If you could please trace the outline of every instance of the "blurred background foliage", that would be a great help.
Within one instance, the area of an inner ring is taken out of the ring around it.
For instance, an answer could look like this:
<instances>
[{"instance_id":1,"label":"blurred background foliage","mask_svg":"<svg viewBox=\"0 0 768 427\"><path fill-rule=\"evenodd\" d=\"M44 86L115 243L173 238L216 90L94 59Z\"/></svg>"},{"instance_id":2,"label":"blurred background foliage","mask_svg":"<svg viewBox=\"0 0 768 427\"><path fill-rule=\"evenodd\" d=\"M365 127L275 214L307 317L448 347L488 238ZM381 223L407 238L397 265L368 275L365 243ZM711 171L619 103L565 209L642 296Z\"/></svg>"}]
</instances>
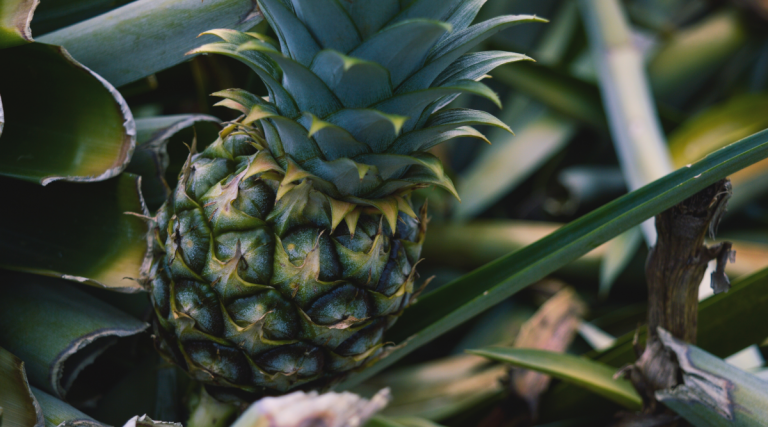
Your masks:
<instances>
[{"instance_id":1,"label":"blurred background foliage","mask_svg":"<svg viewBox=\"0 0 768 427\"><path fill-rule=\"evenodd\" d=\"M658 177L646 167L680 169L729 144L768 127L768 5L758 0L628 0L621 2L630 26L628 47L638 57L647 77L649 109L661 132L652 143L628 146L638 154L624 159L614 126L622 108L604 102L607 80L578 3L570 0L488 0L478 20L502 14L535 14L550 19L550 24L518 26L492 37L480 48L524 53L537 61L500 66L485 82L498 93L505 107L501 110L485 99L462 97L454 103L495 113L515 131L514 136L499 129L481 129L492 144L473 139L453 140L432 151L443 160L462 198L460 203L439 189L420 190L413 199L429 203L430 229L419 270L422 278L433 277L426 294L478 267L532 243L585 214ZM646 291L643 268L652 236L632 229L405 357L402 361L352 390L367 395L390 386L394 400L382 413L390 417L415 416L449 426L536 425L602 425L620 408L638 405L632 398L610 400L605 394L575 392L567 374L548 371L555 379L518 381L505 365L465 351L495 345L535 348L586 356L616 368L632 360L631 335L645 320ZM138 123L155 116L172 116L163 123L142 122L135 159L127 171L142 174L149 214L164 200L163 179L171 189L196 131L198 144L214 140L216 118L225 121L237 118L233 110L213 106L212 92L237 87L265 96L266 90L255 74L232 58L202 55L138 79L114 83ZM737 261L726 270L735 283L731 293L710 298L707 282L701 287L700 347L768 380L768 347L765 312L768 284L764 270L768 265L768 159L733 174L734 196L716 237L733 241ZM131 416L144 413L165 421L186 421L201 399L199 389L155 354L148 334L139 334L92 352L94 362L73 370L66 400L78 410L107 424L120 425ZM42 1L30 25L35 38L49 43L62 39L59 29L132 4L127 0ZM151 308L144 294L116 294L77 284L78 291L130 316L121 327L130 330L134 319L147 320ZM142 210L128 195L103 209ZM94 192L106 185L137 186L124 175L120 183L94 183ZM168 163L166 174L146 170L154 161ZM160 158L150 147L153 140L169 146ZM622 80L631 93L647 83ZM562 326L568 333L548 338L554 324ZM19 191L39 191L46 200L46 189L24 185ZM71 55L98 72L72 48ZM157 130L176 129L160 139ZM160 184L147 185L148 176L155 176ZM269 32L263 21L253 31ZM3 280L23 280L17 272ZM38 279L41 287L54 279ZM82 276L101 277L91 271Z\"/></svg>"}]
</instances>

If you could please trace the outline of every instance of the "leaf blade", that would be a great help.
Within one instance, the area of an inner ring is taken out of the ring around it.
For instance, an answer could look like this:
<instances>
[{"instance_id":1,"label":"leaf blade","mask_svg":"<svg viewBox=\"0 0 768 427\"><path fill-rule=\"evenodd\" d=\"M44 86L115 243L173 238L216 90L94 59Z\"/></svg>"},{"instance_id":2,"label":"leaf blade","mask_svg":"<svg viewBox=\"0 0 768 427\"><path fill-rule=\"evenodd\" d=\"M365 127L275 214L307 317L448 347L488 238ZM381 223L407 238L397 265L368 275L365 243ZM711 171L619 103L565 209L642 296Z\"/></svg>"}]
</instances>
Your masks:
<instances>
[{"instance_id":1,"label":"leaf blade","mask_svg":"<svg viewBox=\"0 0 768 427\"><path fill-rule=\"evenodd\" d=\"M632 410L639 410L642 405L642 400L628 380L622 379L613 379L615 368L584 358L567 354L535 349L519 348L489 347L478 350L468 350L469 353L543 373L565 381L573 383L618 403Z\"/></svg>"},{"instance_id":2,"label":"leaf blade","mask_svg":"<svg viewBox=\"0 0 768 427\"><path fill-rule=\"evenodd\" d=\"M127 84L187 60L184 53L201 44L196 38L199 34L212 28L227 28L245 31L259 23L263 19L251 0L214 0L202 2L198 0L137 0L106 13L36 38L41 42L64 46L80 62L116 86ZM206 36L205 42L212 40Z\"/></svg>"},{"instance_id":3,"label":"leaf blade","mask_svg":"<svg viewBox=\"0 0 768 427\"><path fill-rule=\"evenodd\" d=\"M82 182L102 181L118 175L126 167L135 148L136 140L135 122L126 102L113 86L91 70L74 60L64 48L37 43L30 43L0 51L0 61L11 66L0 67L0 84L5 112L3 135L5 154L0 160L0 174L46 185L51 182L60 180ZM45 99L47 109L56 112L40 122L40 99Z\"/></svg>"}]
</instances>

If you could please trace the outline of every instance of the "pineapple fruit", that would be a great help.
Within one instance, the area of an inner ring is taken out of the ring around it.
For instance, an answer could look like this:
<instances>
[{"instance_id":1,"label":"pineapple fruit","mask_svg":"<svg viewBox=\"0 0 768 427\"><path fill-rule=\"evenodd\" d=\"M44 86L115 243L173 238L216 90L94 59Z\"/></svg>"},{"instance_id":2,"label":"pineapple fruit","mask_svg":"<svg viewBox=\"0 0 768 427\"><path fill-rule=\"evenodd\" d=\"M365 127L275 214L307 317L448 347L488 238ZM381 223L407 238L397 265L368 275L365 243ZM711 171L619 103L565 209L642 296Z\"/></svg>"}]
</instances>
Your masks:
<instances>
[{"instance_id":1,"label":"pineapple fruit","mask_svg":"<svg viewBox=\"0 0 768 427\"><path fill-rule=\"evenodd\" d=\"M230 387L255 395L278 394L296 388L322 388L350 371L374 362L383 355L384 334L411 301L420 253L426 230L425 208L417 215L408 195L415 189L435 185L457 194L440 161L426 150L453 137L485 138L472 125L507 126L485 111L444 108L461 93L481 95L499 104L495 93L480 81L492 68L528 57L504 51L468 53L474 46L494 33L515 24L540 20L533 16L504 16L470 26L484 0L258 0L258 6L278 38L277 42L261 34L221 30L207 32L222 41L204 45L190 53L215 53L237 58L251 68L265 84L269 96L262 98L237 88L218 92L222 105L241 111L243 116L225 127L217 140L200 153L192 152L182 171L177 188L155 217L152 269L145 280L154 307L157 346L164 355L213 388Z\"/></svg>"}]
</instances>

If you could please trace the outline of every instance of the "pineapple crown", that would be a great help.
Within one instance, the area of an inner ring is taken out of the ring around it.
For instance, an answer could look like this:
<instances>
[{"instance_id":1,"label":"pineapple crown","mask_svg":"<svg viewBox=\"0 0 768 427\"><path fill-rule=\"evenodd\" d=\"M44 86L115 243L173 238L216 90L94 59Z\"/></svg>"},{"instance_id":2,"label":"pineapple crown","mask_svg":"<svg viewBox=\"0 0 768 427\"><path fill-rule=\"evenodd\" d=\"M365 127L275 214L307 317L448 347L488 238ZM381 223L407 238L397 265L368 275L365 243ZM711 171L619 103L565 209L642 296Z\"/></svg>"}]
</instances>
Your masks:
<instances>
[{"instance_id":1,"label":"pineapple crown","mask_svg":"<svg viewBox=\"0 0 768 427\"><path fill-rule=\"evenodd\" d=\"M498 51L467 53L476 45L502 29L524 22L547 22L535 16L503 16L470 25L486 0L257 0L258 6L279 39L275 41L261 34L220 29L203 33L219 37L221 41L204 45L189 52L222 54L241 60L259 76L268 90L268 97L262 98L240 89L225 90L214 94L225 99L217 104L241 111L244 115L236 125L256 129L250 135L267 148L285 175L281 185L290 188L298 181L309 178L315 188L343 203L368 206L382 212L393 222L401 203L401 196L419 187L437 185L459 197L438 159L425 151L438 144L458 136L485 139L472 125L490 125L510 130L503 122L487 112L468 109L443 109L461 93L481 95L499 105L498 97L489 87L479 81L498 65L531 58L521 54ZM208 150L220 156L226 135L233 130L230 126Z\"/></svg>"}]
</instances>

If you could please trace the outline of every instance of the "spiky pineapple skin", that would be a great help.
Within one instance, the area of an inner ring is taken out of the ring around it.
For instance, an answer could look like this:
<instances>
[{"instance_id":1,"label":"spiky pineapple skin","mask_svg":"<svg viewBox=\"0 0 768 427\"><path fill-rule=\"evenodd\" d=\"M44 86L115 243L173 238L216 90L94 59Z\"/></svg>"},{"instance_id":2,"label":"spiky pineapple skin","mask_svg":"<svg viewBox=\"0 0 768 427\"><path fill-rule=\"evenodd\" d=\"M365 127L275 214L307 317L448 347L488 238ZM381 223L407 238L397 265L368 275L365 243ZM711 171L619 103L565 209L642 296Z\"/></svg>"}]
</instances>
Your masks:
<instances>
[{"instance_id":1,"label":"spiky pineapple skin","mask_svg":"<svg viewBox=\"0 0 768 427\"><path fill-rule=\"evenodd\" d=\"M394 234L380 213L361 213L353 236L344 221L333 229L330 197L313 188L311 180L302 181L276 201L280 180L272 179L273 172L255 174L243 180L244 172L257 157L272 156L266 149L258 150L247 133L234 131L220 141L219 148L191 156L175 194L158 212L153 270L149 288L156 315L156 334L160 351L201 381L212 385L234 387L257 394L275 394L307 384L318 387L376 358L382 350L382 335L408 303L413 290L415 270L426 228L414 218L400 212ZM232 211L250 218L247 225L219 220L224 204ZM232 156L220 157L221 147ZM217 203L225 191L227 200Z\"/></svg>"}]
</instances>

